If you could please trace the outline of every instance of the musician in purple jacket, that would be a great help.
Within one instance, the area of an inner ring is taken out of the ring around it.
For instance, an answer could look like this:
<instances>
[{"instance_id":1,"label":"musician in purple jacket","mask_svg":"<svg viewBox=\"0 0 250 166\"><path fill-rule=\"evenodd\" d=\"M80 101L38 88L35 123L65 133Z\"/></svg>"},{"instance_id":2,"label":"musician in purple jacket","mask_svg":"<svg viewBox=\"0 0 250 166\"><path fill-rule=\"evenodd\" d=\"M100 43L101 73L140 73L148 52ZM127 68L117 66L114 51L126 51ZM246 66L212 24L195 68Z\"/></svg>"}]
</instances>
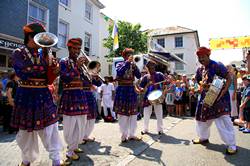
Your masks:
<instances>
[{"instance_id":1,"label":"musician in purple jacket","mask_svg":"<svg viewBox=\"0 0 250 166\"><path fill-rule=\"evenodd\" d=\"M31 162L37 159L39 155L38 136L39 135L44 146L49 153L49 157L53 160L53 166L57 166L65 164L60 159L60 151L63 147L60 138L58 130L58 122L57 110L50 92L48 88L48 69L49 65L48 56L45 52L41 50L40 46L35 43L33 37L40 32L45 32L45 28L39 23L32 23L23 27L24 33L24 47L19 49L19 48L14 51L12 57L13 66L17 75L20 79L16 92L14 103L14 108L12 116L12 126L19 129L16 139L17 143L21 150L22 156L22 161L21 166L29 166Z\"/></svg>"},{"instance_id":2,"label":"musician in purple jacket","mask_svg":"<svg viewBox=\"0 0 250 166\"><path fill-rule=\"evenodd\" d=\"M210 126L214 120L218 130L221 138L227 146L226 153L229 154L235 154L237 150L233 125L230 118L230 98L228 90L229 84L230 86L231 81L229 73L226 68L222 63L216 62L210 59L211 50L205 47L200 47L196 53L198 57L199 62L203 65L202 67L197 69L196 80L202 85L201 92L196 111L196 127L199 138L192 140L194 144L203 144L209 142L210 132ZM218 96L213 106L209 107L204 104L204 99L207 94L209 87L213 81L214 76L218 76L226 80L225 85Z\"/></svg>"},{"instance_id":3,"label":"musician in purple jacket","mask_svg":"<svg viewBox=\"0 0 250 166\"><path fill-rule=\"evenodd\" d=\"M122 54L124 61L117 64L116 67L117 74L116 79L118 83L118 88L117 86L116 91L114 103L114 111L117 112L118 116L118 120L120 128L121 134L122 132L121 141L125 143L128 139L137 140L141 140L141 138L137 137L135 134L137 126L137 94L135 90L134 83L135 77L139 79L141 77L141 73L136 65L133 61L133 54L134 50L130 48L125 48Z\"/></svg>"},{"instance_id":4,"label":"musician in purple jacket","mask_svg":"<svg viewBox=\"0 0 250 166\"><path fill-rule=\"evenodd\" d=\"M65 58L60 61L60 78L62 82L63 86L62 96L61 97L58 110L60 114L63 114L64 136L66 142L68 146L68 148L66 156L73 160L78 160L80 157L76 154L84 152L77 146L82 142L87 121L87 115L89 112L88 99L86 93L82 90L90 89L89 84L84 83L86 78L85 74L81 71L81 67L84 63L86 59L84 57L78 58L81 49L82 43L82 38L73 38L68 41L67 45L69 52L69 57Z\"/></svg>"},{"instance_id":5,"label":"musician in purple jacket","mask_svg":"<svg viewBox=\"0 0 250 166\"><path fill-rule=\"evenodd\" d=\"M148 70L148 74L144 75L141 80L140 87L146 89L146 92L144 96L144 105L143 103L144 109L144 130L142 131L141 132L142 135L148 133L148 129L150 117L152 113L152 107L154 107L154 111L157 119L157 131L160 136L163 132L163 114L162 103L149 104L148 95L155 90L159 90L163 92L164 86L163 88L163 83L159 83L165 80L165 76L160 72L156 72L155 70L156 64L154 61L150 60L146 65L146 66ZM164 101L163 99L162 102Z\"/></svg>"}]
</instances>

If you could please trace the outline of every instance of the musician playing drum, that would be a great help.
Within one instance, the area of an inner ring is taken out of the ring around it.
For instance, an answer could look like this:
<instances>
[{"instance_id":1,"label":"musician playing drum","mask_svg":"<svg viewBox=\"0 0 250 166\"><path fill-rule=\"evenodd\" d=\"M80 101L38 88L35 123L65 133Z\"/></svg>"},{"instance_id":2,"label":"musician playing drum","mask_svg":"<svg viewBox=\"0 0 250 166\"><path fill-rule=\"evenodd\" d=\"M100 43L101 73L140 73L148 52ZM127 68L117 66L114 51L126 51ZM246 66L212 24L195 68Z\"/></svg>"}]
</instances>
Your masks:
<instances>
[{"instance_id":1,"label":"musician playing drum","mask_svg":"<svg viewBox=\"0 0 250 166\"><path fill-rule=\"evenodd\" d=\"M67 45L69 52L69 57L65 58L60 61L60 78L62 82L63 86L62 96L61 97L58 110L59 110L59 113L63 114L64 136L66 142L68 146L67 154L66 155L69 159L73 160L77 160L81 157L77 154L83 152L78 146L82 141L84 134L87 121L87 114L89 113L88 96L84 90L85 89L90 89L89 84L85 84L85 79L87 79L81 69L82 65L84 64L86 60L84 57L78 58L81 50L82 42L82 38L73 38L68 41Z\"/></svg>"},{"instance_id":2,"label":"musician playing drum","mask_svg":"<svg viewBox=\"0 0 250 166\"><path fill-rule=\"evenodd\" d=\"M200 82L202 87L201 90L201 96L198 102L196 113L196 128L199 138L192 140L194 144L203 144L209 142L210 132L210 126L214 120L218 130L221 138L227 146L226 153L229 154L235 154L237 150L233 125L229 116L230 114L230 97L228 92L228 88L231 82L229 73L226 68L222 63L216 62L210 59L211 50L205 47L200 47L196 53L198 57L199 62L203 65L202 67L197 69L197 73L196 76L197 82ZM208 88L212 84L213 80L216 75L227 80L224 87L221 91L216 100L212 106L206 106L204 99L206 97L212 97L210 96L206 96L208 93Z\"/></svg>"},{"instance_id":3,"label":"musician playing drum","mask_svg":"<svg viewBox=\"0 0 250 166\"><path fill-rule=\"evenodd\" d=\"M157 119L157 131L160 136L163 132L163 114L162 103L164 100L154 103L151 104L148 99L149 94L153 91L156 90L161 90L161 92L163 88L162 84L157 84L157 83L164 81L165 77L164 76L161 72L156 72L155 70L156 64L154 61L150 60L146 65L149 74L144 75L142 78L140 85L141 88L145 88L147 89L145 93L143 107L144 105L144 130L142 131L141 132L142 135L148 133L148 130L149 120L152 113L152 106L154 107L154 111Z\"/></svg>"},{"instance_id":4,"label":"musician playing drum","mask_svg":"<svg viewBox=\"0 0 250 166\"><path fill-rule=\"evenodd\" d=\"M49 64L48 55L43 52L38 44L34 43L34 36L41 32L45 32L45 28L40 23L32 23L23 27L24 33L24 47L19 49L19 48L14 51L12 57L13 66L18 77L20 78L19 83L19 87L17 87L14 104L14 108L12 116L12 126L19 129L16 139L17 143L21 150L22 156L22 161L21 166L29 166L31 162L32 162L38 158L39 154L38 135L39 135L44 146L49 153L49 157L53 160L52 165L54 166L65 165L60 159L60 152L63 148L58 131L58 119L56 106L53 102L52 96L48 88L48 72ZM55 71L59 67L55 64L55 66L51 66Z\"/></svg>"},{"instance_id":5,"label":"musician playing drum","mask_svg":"<svg viewBox=\"0 0 250 166\"><path fill-rule=\"evenodd\" d=\"M117 112L118 116L118 121L120 128L121 134L122 132L121 141L126 143L127 139L136 140L141 140L141 138L136 136L135 134L137 126L137 113L138 113L136 108L137 106L137 94L135 90L134 83L133 84L135 77L139 79L141 76L141 74L137 66L133 62L133 56L134 50L130 48L125 48L122 54L124 61L117 64L116 67L117 74L116 79L118 83L118 88L117 86L116 91L114 103L114 111Z\"/></svg>"}]
</instances>

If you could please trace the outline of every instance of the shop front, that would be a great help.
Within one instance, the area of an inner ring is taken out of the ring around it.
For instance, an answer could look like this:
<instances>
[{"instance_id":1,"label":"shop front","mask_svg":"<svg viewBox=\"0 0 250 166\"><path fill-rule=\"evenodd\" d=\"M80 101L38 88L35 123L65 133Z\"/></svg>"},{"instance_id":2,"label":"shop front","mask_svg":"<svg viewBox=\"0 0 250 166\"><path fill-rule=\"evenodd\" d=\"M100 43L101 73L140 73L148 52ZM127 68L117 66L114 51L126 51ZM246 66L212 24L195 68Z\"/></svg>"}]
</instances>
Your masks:
<instances>
[{"instance_id":1,"label":"shop front","mask_svg":"<svg viewBox=\"0 0 250 166\"><path fill-rule=\"evenodd\" d=\"M11 63L10 58L12 53L15 49L23 46L23 40L12 36L0 33L0 73L5 73L11 70L12 70L11 65Z\"/></svg>"}]
</instances>

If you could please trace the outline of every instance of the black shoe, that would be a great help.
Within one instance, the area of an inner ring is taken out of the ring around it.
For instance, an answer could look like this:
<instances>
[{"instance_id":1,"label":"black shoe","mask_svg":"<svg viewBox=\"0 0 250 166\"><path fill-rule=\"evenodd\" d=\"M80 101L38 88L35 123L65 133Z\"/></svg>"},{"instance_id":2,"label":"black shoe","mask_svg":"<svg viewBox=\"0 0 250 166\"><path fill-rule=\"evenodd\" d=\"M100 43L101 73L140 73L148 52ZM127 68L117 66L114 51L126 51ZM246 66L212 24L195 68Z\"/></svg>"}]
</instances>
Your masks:
<instances>
[{"instance_id":1,"label":"black shoe","mask_svg":"<svg viewBox=\"0 0 250 166\"><path fill-rule=\"evenodd\" d=\"M141 131L141 135L148 134L148 132L146 131Z\"/></svg>"},{"instance_id":2,"label":"black shoe","mask_svg":"<svg viewBox=\"0 0 250 166\"><path fill-rule=\"evenodd\" d=\"M194 139L192 140L193 144L204 144L209 143L209 140L208 139L204 140L196 139Z\"/></svg>"},{"instance_id":3,"label":"black shoe","mask_svg":"<svg viewBox=\"0 0 250 166\"><path fill-rule=\"evenodd\" d=\"M159 130L158 135L162 135L163 133L163 131L160 131Z\"/></svg>"}]
</instances>

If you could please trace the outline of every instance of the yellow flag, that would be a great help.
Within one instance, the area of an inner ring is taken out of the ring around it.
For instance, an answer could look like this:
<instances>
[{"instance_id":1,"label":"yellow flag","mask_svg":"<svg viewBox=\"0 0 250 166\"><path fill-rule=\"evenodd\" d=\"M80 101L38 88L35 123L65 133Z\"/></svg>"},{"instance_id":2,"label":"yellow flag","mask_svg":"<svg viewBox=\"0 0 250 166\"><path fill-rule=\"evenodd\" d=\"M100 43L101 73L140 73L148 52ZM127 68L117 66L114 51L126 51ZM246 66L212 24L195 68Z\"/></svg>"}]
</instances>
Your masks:
<instances>
[{"instance_id":1,"label":"yellow flag","mask_svg":"<svg viewBox=\"0 0 250 166\"><path fill-rule=\"evenodd\" d=\"M118 32L118 27L115 21L114 23L112 35L113 40L114 38L113 45L113 50L115 50L119 48Z\"/></svg>"}]
</instances>

